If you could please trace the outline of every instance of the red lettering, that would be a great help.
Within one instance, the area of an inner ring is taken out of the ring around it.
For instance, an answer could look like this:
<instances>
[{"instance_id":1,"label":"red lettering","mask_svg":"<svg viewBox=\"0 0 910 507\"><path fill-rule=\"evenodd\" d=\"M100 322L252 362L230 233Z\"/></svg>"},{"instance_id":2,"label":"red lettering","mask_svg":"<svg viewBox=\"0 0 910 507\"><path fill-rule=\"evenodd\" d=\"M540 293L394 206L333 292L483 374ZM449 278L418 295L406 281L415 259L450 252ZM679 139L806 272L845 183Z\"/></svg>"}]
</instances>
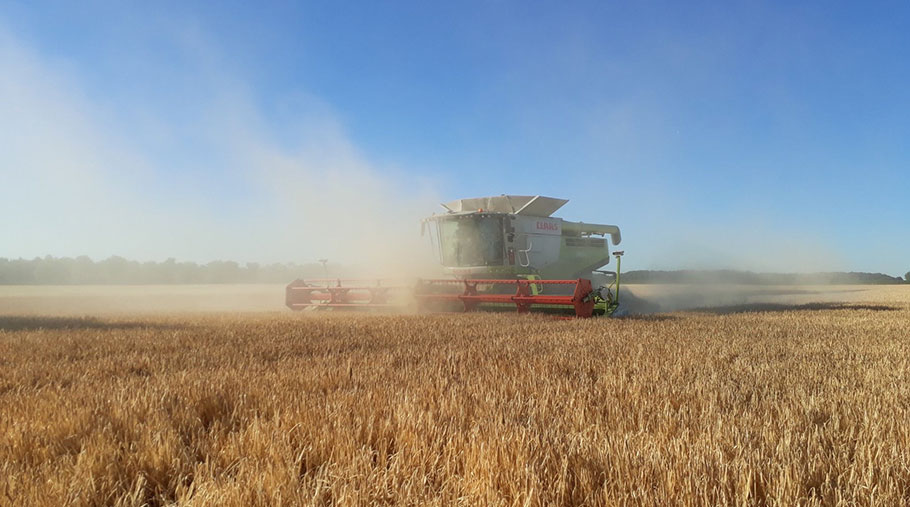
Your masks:
<instances>
[{"instance_id":1,"label":"red lettering","mask_svg":"<svg viewBox=\"0 0 910 507\"><path fill-rule=\"evenodd\" d=\"M536 228L539 230L543 230L558 231L560 226L556 223L538 221L536 224Z\"/></svg>"}]
</instances>

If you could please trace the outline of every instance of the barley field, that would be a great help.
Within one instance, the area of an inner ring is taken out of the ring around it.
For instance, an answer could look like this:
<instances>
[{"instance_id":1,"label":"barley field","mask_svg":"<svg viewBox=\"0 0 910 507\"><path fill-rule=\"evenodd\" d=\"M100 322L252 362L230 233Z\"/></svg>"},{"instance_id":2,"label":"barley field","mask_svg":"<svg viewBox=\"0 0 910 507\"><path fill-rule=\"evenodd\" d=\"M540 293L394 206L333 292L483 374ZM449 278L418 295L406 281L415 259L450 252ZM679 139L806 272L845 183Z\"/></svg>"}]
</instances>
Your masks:
<instances>
[{"instance_id":1,"label":"barley field","mask_svg":"<svg viewBox=\"0 0 910 507\"><path fill-rule=\"evenodd\" d=\"M86 295L60 312L67 295L34 292L26 305L21 294L0 294L0 460L0 505L360 505L372 503L494 505L895 505L910 503L910 286L760 294L759 300L721 297L725 305L616 319L558 321L547 317L506 314L385 315L268 311L162 311L162 304L140 311L83 313Z\"/></svg>"}]
</instances>

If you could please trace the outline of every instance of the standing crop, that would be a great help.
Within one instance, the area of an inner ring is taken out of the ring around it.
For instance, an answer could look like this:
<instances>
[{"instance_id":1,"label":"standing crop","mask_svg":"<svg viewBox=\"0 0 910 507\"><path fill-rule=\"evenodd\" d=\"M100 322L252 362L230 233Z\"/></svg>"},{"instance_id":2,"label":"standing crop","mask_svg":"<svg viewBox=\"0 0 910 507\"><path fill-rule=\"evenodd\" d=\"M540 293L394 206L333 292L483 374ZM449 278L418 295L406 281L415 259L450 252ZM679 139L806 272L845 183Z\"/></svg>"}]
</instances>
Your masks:
<instances>
[{"instance_id":1,"label":"standing crop","mask_svg":"<svg viewBox=\"0 0 910 507\"><path fill-rule=\"evenodd\" d=\"M814 305L751 311L684 313L614 320L556 321L543 317L503 315L382 316L350 314L261 314L90 318L0 317L0 497L13 504L75 505L184 503L215 505L299 503L636 504L900 504L910 501L910 306L902 294L886 304Z\"/></svg>"}]
</instances>

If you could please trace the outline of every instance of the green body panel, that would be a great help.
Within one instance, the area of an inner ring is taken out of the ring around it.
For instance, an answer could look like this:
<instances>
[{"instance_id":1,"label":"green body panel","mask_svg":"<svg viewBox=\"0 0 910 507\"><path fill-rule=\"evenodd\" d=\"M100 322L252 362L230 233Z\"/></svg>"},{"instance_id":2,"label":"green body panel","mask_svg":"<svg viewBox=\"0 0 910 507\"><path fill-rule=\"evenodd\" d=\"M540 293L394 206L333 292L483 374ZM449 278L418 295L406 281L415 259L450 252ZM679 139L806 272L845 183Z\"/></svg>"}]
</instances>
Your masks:
<instances>
[{"instance_id":1,"label":"green body panel","mask_svg":"<svg viewBox=\"0 0 910 507\"><path fill-rule=\"evenodd\" d=\"M539 273L543 279L561 279L590 278L592 271L608 264L610 259L609 246L604 238L576 235L570 235L574 228L581 224L563 221L563 234L561 238L558 261L539 270Z\"/></svg>"}]
</instances>

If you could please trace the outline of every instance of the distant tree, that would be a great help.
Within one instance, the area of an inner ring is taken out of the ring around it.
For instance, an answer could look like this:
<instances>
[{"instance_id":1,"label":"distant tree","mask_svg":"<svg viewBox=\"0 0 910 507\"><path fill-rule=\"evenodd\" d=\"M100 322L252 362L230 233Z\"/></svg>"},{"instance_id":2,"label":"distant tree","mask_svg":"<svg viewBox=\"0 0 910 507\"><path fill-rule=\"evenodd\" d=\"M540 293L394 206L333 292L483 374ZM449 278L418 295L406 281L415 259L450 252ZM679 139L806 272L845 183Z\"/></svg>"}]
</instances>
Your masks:
<instances>
[{"instance_id":1,"label":"distant tree","mask_svg":"<svg viewBox=\"0 0 910 507\"><path fill-rule=\"evenodd\" d=\"M904 278L906 282L910 282L910 271L908 271L904 276Z\"/></svg>"}]
</instances>

